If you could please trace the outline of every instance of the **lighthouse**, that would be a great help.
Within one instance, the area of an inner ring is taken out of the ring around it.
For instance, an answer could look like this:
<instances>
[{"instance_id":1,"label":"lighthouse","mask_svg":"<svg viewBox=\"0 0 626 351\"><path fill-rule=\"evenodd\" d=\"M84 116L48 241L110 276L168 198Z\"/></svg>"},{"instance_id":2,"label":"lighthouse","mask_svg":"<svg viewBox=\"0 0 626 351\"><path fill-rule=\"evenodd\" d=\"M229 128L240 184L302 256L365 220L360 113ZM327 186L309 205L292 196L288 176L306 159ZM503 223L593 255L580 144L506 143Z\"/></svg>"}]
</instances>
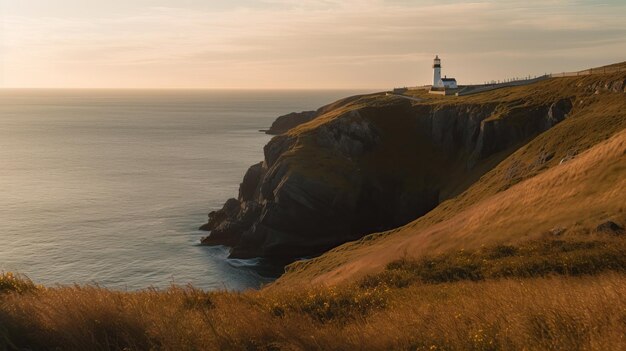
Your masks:
<instances>
[{"instance_id":1,"label":"lighthouse","mask_svg":"<svg viewBox=\"0 0 626 351\"><path fill-rule=\"evenodd\" d=\"M432 89L433 88L437 90L446 89L457 89L457 84L456 79L452 78L448 78L447 76L441 77L441 61L437 54L433 64L434 73Z\"/></svg>"},{"instance_id":2,"label":"lighthouse","mask_svg":"<svg viewBox=\"0 0 626 351\"><path fill-rule=\"evenodd\" d=\"M434 72L433 87L442 87L441 78L441 61L438 56L439 55L436 55L433 66Z\"/></svg>"}]
</instances>

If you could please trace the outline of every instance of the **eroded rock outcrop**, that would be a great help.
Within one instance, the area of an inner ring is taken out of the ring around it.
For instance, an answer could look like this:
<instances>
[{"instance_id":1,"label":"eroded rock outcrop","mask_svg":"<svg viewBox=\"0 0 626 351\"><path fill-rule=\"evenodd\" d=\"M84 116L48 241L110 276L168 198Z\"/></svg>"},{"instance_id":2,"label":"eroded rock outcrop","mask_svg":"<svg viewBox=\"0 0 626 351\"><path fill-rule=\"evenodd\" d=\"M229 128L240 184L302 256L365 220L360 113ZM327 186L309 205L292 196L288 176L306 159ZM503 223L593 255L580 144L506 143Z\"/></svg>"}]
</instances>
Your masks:
<instances>
[{"instance_id":1,"label":"eroded rock outcrop","mask_svg":"<svg viewBox=\"0 0 626 351\"><path fill-rule=\"evenodd\" d=\"M334 120L326 124L320 126L317 132L317 144L322 147L339 153L343 156L349 158L359 157L365 152L372 149L379 141L379 137L373 128L371 123L360 115L359 110L352 110L347 115L342 118Z\"/></svg>"},{"instance_id":2,"label":"eroded rock outcrop","mask_svg":"<svg viewBox=\"0 0 626 351\"><path fill-rule=\"evenodd\" d=\"M516 104L504 107L495 103L431 105L413 104L406 100L379 95L350 98L325 108L319 118L326 118L319 125L301 128L275 137L264 147L264 161L249 168L241 184L238 198L228 200L222 209L210 213L208 223L201 228L211 232L202 242L207 245L227 245L232 247L231 257L244 258L259 256L287 261L300 257L314 255L346 242L370 233L400 226L426 213L439 204L443 189L461 185L465 173L470 174L482 160L497 154L503 158L518 145L558 123L568 116L572 106L570 98L527 106Z\"/></svg>"},{"instance_id":3,"label":"eroded rock outcrop","mask_svg":"<svg viewBox=\"0 0 626 351\"><path fill-rule=\"evenodd\" d=\"M585 86L585 90L595 94L599 94L603 92L616 93L626 93L626 79L620 78L615 78L613 79L602 79L596 80L592 83Z\"/></svg>"}]
</instances>

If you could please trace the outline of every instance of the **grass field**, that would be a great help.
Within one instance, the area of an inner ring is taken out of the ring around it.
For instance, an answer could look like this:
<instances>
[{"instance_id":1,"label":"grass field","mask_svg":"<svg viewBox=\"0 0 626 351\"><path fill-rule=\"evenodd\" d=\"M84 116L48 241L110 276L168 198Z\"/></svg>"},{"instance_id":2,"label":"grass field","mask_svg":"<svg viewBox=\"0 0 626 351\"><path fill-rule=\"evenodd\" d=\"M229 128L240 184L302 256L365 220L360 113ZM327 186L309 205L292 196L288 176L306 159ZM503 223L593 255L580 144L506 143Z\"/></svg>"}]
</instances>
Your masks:
<instances>
[{"instance_id":1,"label":"grass field","mask_svg":"<svg viewBox=\"0 0 626 351\"><path fill-rule=\"evenodd\" d=\"M0 276L0 349L127 350L163 349L168 350L543 350L617 350L626 348L626 264L624 236L604 235L539 240L516 246L491 246L472 251L454 251L418 260L401 259L393 262L383 271L347 285L329 287L287 288L242 292L205 292L189 287L175 287L162 291L118 292L94 286L40 287L23 278L8 274Z\"/></svg>"}]
</instances>

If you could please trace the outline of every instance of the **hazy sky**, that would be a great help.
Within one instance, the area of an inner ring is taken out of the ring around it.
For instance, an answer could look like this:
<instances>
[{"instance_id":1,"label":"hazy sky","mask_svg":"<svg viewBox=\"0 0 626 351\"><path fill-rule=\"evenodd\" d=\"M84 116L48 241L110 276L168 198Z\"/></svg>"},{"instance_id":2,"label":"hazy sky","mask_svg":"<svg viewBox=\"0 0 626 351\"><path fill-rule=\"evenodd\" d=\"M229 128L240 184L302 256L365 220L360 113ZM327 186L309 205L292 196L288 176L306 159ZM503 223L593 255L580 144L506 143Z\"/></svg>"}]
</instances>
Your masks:
<instances>
[{"instance_id":1,"label":"hazy sky","mask_svg":"<svg viewBox=\"0 0 626 351\"><path fill-rule=\"evenodd\" d=\"M626 0L609 1L507 0L487 1L353 0L12 0L0 0L0 87L203 88L387 88L430 83L432 58L436 53L442 57L443 73L465 83L586 68L626 60Z\"/></svg>"}]
</instances>

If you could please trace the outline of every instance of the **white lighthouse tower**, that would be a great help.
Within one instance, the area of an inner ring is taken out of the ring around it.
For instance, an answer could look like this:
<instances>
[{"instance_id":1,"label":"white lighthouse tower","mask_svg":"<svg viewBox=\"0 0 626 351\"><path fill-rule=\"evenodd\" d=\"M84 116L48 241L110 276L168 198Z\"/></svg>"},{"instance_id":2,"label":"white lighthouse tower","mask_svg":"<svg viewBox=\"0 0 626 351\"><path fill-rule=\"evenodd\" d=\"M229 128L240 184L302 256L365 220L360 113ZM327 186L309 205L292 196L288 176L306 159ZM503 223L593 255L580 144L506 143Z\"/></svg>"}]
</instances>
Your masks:
<instances>
[{"instance_id":1,"label":"white lighthouse tower","mask_svg":"<svg viewBox=\"0 0 626 351\"><path fill-rule=\"evenodd\" d=\"M439 55L436 55L433 66L434 72L433 87L443 87L441 80L441 61L438 56Z\"/></svg>"},{"instance_id":2,"label":"white lighthouse tower","mask_svg":"<svg viewBox=\"0 0 626 351\"><path fill-rule=\"evenodd\" d=\"M431 90L434 91L440 91L448 89L455 89L458 87L457 84L456 79L452 78L448 78L447 76L441 77L441 62L440 58L436 55L433 66L434 71L433 84Z\"/></svg>"}]
</instances>

